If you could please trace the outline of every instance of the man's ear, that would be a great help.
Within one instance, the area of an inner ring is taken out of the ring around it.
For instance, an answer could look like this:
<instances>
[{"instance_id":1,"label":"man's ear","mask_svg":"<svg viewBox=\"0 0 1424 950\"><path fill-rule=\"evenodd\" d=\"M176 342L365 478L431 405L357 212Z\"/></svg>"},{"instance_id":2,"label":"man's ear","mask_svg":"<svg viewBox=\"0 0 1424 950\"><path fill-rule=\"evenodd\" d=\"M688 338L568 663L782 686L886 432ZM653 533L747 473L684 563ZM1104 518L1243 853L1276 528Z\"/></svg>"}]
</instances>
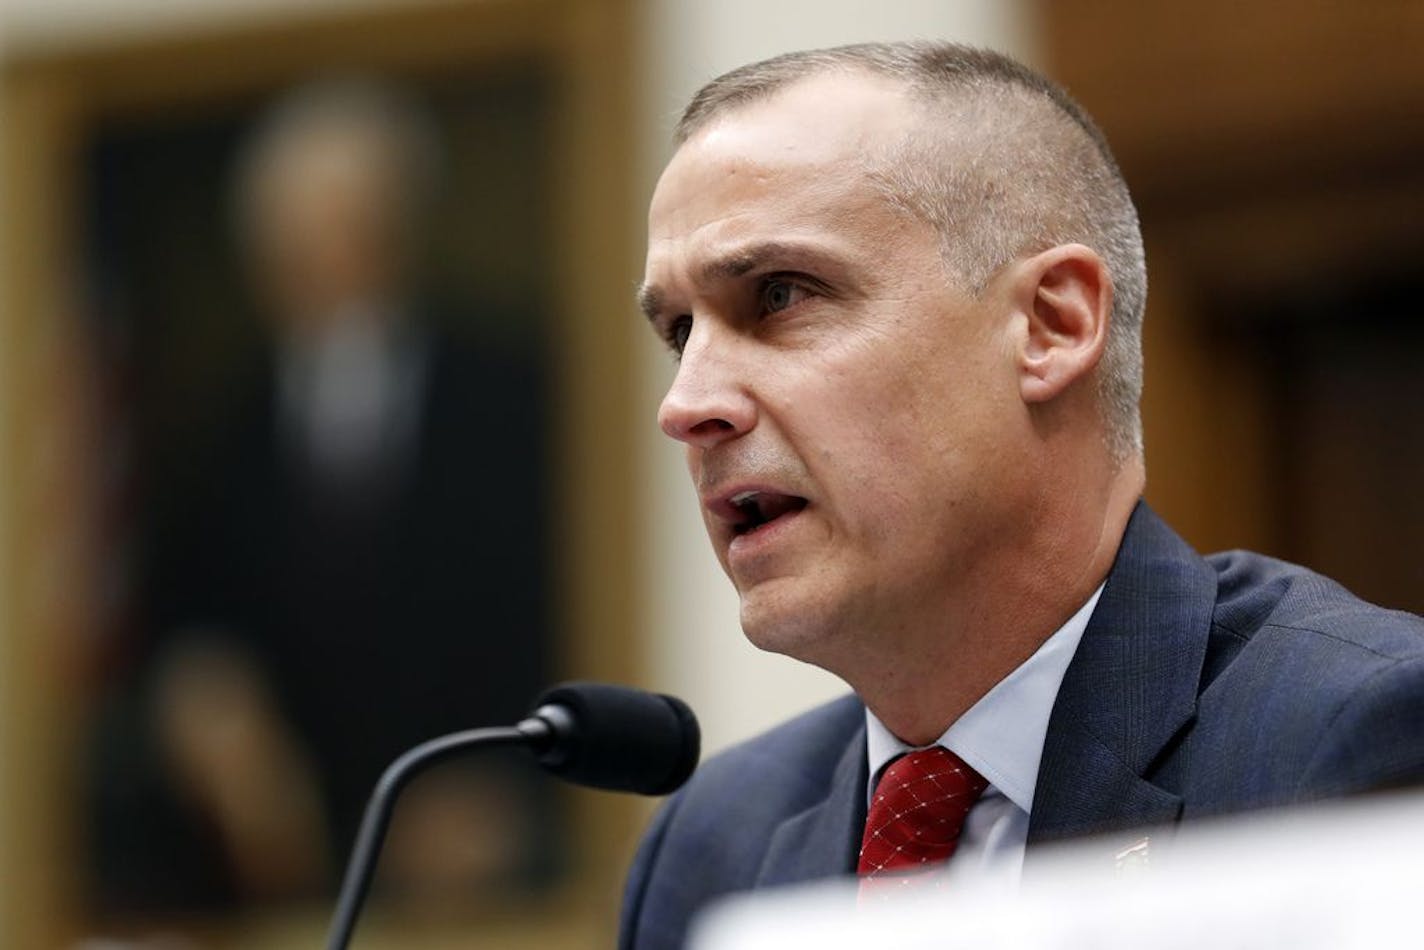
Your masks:
<instances>
[{"instance_id":1,"label":"man's ear","mask_svg":"<svg viewBox=\"0 0 1424 950\"><path fill-rule=\"evenodd\" d=\"M1105 262L1092 249L1080 244L1059 245L1020 262L1014 270L1013 296L1026 322L1026 332L1019 342L1018 360L1021 395L1027 404L1052 400L1078 380L1090 373L1100 360L1106 344L1112 306L1112 284Z\"/></svg>"}]
</instances>

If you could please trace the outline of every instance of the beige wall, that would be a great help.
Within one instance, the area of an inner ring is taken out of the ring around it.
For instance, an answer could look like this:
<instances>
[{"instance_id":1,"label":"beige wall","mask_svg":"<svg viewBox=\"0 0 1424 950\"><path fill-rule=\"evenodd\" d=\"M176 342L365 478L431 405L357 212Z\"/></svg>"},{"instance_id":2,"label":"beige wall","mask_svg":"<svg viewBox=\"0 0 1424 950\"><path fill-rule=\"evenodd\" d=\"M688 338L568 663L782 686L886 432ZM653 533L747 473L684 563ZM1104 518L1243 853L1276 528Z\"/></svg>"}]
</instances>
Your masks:
<instances>
[{"instance_id":1,"label":"beige wall","mask_svg":"<svg viewBox=\"0 0 1424 950\"><path fill-rule=\"evenodd\" d=\"M344 13L399 5L403 0L304 0L300 4L285 0L70 0L0 0L0 48L21 49L28 53L157 38L293 19L308 19L327 13Z\"/></svg>"},{"instance_id":2,"label":"beige wall","mask_svg":"<svg viewBox=\"0 0 1424 950\"><path fill-rule=\"evenodd\" d=\"M711 554L678 449L657 431L654 421L657 402L671 379L674 365L649 332L640 355L644 396L633 424L643 436L640 470L645 480L632 495L645 510L644 621L650 660L649 685L684 697L695 708L703 725L705 749L710 752L755 733L797 711L845 691L845 685L831 675L783 657L761 653L747 643L739 630L736 595ZM681 106L702 83L727 69L784 51L862 41L916 38L945 38L994 47L1032 61L1037 57L1029 0L902 0L892 3L857 0L648 0L645 98L641 105L647 133L644 195L649 193L667 154L667 138Z\"/></svg>"}]
</instances>

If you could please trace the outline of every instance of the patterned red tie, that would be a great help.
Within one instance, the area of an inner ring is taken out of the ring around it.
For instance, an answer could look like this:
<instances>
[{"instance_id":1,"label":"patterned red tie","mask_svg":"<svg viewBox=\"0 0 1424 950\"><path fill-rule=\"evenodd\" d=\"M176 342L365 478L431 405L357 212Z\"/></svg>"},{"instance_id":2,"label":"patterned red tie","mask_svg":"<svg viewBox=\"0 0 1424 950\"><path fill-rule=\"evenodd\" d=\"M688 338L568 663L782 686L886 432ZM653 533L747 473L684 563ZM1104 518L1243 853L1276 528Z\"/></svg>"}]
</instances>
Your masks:
<instances>
[{"instance_id":1,"label":"patterned red tie","mask_svg":"<svg viewBox=\"0 0 1424 950\"><path fill-rule=\"evenodd\" d=\"M955 850L966 815L989 783L955 754L938 746L911 752L893 761L881 776L870 805L858 864L862 898L890 883L908 884L911 872L948 860Z\"/></svg>"}]
</instances>

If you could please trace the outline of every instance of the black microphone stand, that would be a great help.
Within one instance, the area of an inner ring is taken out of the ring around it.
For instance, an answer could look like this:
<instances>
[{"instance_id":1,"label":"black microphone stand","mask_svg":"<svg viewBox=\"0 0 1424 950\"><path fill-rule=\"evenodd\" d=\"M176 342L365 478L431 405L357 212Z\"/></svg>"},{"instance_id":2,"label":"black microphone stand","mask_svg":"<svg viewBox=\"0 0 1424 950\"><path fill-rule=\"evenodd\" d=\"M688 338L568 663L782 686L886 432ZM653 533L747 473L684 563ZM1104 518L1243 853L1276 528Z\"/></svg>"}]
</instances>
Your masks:
<instances>
[{"instance_id":1,"label":"black microphone stand","mask_svg":"<svg viewBox=\"0 0 1424 950\"><path fill-rule=\"evenodd\" d=\"M598 788L654 795L667 794L683 784L696 766L700 748L700 735L695 717L681 700L632 688L596 683L566 683L545 692L533 714L514 726L472 729L429 740L399 757L384 771L367 805L345 873L327 945L329 950L345 950L366 896L397 795L412 778L430 766L453 755L477 747L520 745L532 751L547 770L565 779Z\"/></svg>"},{"instance_id":2,"label":"black microphone stand","mask_svg":"<svg viewBox=\"0 0 1424 950\"><path fill-rule=\"evenodd\" d=\"M537 752L556 738L553 726L542 718L530 717L514 726L473 729L451 734L428 741L403 754L384 771L367 805L344 876L327 944L328 950L346 950L360 910L368 891L396 798L405 785L420 772L454 755L474 747L506 745L530 746Z\"/></svg>"}]
</instances>

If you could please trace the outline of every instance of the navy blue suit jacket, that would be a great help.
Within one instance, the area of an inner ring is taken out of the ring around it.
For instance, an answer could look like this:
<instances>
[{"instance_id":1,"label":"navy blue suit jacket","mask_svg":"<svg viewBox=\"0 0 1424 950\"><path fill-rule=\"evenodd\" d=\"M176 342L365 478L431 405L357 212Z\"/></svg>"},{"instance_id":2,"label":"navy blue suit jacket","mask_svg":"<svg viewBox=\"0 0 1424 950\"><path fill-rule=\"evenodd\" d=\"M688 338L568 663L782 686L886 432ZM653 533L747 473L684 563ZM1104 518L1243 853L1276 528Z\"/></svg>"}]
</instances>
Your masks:
<instances>
[{"instance_id":1,"label":"navy blue suit jacket","mask_svg":"<svg viewBox=\"0 0 1424 950\"><path fill-rule=\"evenodd\" d=\"M1424 781L1424 620L1365 604L1331 581L1297 566L1242 551L1199 557L1146 506L1139 505L1056 700L1046 736L1029 828L1029 844L1084 834L1112 834L1204 816L1295 803ZM852 873L865 814L866 767L864 706L848 695L703 763L688 785L664 805L645 837L627 882L619 945L644 950L681 947L691 915L722 894Z\"/></svg>"}]
</instances>

